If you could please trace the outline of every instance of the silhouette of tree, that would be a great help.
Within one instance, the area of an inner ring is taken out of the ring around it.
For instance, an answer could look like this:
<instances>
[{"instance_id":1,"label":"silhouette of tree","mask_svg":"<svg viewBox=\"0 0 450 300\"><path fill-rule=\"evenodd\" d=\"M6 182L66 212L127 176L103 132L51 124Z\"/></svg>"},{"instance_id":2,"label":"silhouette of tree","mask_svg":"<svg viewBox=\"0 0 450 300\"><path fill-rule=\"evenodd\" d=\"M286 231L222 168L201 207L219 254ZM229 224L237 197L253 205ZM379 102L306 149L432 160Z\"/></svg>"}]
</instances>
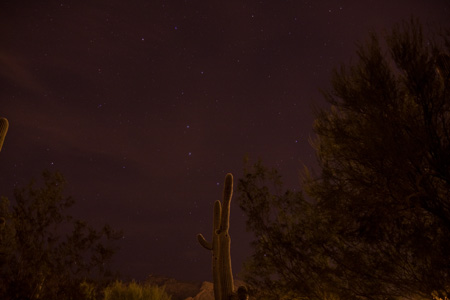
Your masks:
<instances>
[{"instance_id":1,"label":"silhouette of tree","mask_svg":"<svg viewBox=\"0 0 450 300\"><path fill-rule=\"evenodd\" d=\"M84 280L91 279L100 280L112 275L106 266L115 251L113 241L119 238L121 234L112 230L109 226L105 226L99 231L92 228L85 221L76 220L65 211L75 203L72 198L63 196L65 181L62 175L57 172L53 173L47 171L43 172L43 186L38 188L33 180L27 187L15 190L15 201L12 206L7 198L1 198L0 213L6 221L1 232L0 254L2 259L0 273L0 291L3 299L80 299L82 291L81 284Z\"/></svg>"},{"instance_id":2,"label":"silhouette of tree","mask_svg":"<svg viewBox=\"0 0 450 300\"><path fill-rule=\"evenodd\" d=\"M248 265L249 279L257 286L262 287L267 284L280 294L289 292L312 299L322 299L331 295L345 299L398 299L412 296L431 297L432 293L444 296L450 292L450 127L450 93L448 77L448 54L450 50L450 34L441 35L441 39L426 39L417 20L399 24L385 37L385 46L374 33L366 43L359 46L357 65L342 67L334 72L331 91L323 93L331 108L317 110L314 127L317 137L314 142L321 171L317 176L306 170L303 182L304 191L308 196L309 202L299 193L273 194L262 179L275 183L280 191L280 179L259 165L247 170L239 185L241 205L248 216L249 227L257 236L256 251Z\"/></svg>"}]
</instances>

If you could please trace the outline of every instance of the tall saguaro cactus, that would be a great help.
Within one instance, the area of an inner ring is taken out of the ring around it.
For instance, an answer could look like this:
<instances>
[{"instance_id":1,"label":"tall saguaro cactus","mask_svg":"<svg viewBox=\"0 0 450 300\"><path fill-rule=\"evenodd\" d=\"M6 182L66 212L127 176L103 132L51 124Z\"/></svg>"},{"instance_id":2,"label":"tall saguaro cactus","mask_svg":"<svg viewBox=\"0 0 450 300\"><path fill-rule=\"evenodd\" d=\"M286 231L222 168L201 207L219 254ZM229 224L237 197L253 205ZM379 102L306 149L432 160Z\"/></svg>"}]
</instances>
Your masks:
<instances>
[{"instance_id":1,"label":"tall saguaro cactus","mask_svg":"<svg viewBox=\"0 0 450 300\"><path fill-rule=\"evenodd\" d=\"M214 290L214 294L215 300L247 299L248 297L246 287L240 286L236 294L234 287L230 251L230 245L231 239L229 233L229 226L230 206L233 189L233 177L231 173L227 173L225 180L222 204L219 200L215 200L213 214L213 227L212 242L207 242L201 233L197 237L201 245L208 250L212 251L212 263Z\"/></svg>"}]
</instances>

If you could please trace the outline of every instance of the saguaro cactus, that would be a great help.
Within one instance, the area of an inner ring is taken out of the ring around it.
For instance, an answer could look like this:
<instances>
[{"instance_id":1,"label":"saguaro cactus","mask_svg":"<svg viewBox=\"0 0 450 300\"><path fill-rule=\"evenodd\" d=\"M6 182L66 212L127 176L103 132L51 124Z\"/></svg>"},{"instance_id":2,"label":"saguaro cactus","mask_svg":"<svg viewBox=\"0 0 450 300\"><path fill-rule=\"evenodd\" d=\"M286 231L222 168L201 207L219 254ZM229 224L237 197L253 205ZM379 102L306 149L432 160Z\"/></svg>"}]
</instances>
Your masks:
<instances>
[{"instance_id":1,"label":"saguaro cactus","mask_svg":"<svg viewBox=\"0 0 450 300\"><path fill-rule=\"evenodd\" d=\"M237 294L234 290L234 287L230 251L230 245L231 239L229 233L229 224L230 206L233 189L233 177L230 172L226 175L223 193L223 199L222 204L219 200L215 200L213 214L213 228L212 241L211 243L206 241L202 234L198 234L197 238L201 245L208 250L212 251L212 263L214 290L214 294L215 300L248 299L247 290L244 286L239 287Z\"/></svg>"}]
</instances>

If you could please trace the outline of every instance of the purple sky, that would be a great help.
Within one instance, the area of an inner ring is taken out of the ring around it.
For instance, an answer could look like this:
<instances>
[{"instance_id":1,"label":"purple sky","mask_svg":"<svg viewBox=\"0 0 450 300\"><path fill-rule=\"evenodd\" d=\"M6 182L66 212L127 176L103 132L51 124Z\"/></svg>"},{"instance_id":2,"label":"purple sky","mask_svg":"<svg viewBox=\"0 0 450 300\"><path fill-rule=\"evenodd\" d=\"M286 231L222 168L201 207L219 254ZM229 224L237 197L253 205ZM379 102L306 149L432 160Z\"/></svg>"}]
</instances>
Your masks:
<instances>
[{"instance_id":1,"label":"purple sky","mask_svg":"<svg viewBox=\"0 0 450 300\"><path fill-rule=\"evenodd\" d=\"M1 170L0 181L1 194L10 197L15 186L23 186L46 169L62 171L69 183L67 193L76 199L73 215L95 225L107 223L125 232L113 265L127 278L143 279L149 274L170 276L182 280L211 280L211 255L197 243L196 234L211 235L213 202L220 198L225 173L232 172L237 180L242 174L244 154L255 160L261 157L266 165L278 167L290 188L298 186L298 173L303 165L314 166L315 157L308 140L312 137L312 106L325 104L319 89L329 87L331 69L355 61L355 43L365 39L369 31L387 29L397 22L417 15L423 24L450 27L450 4L449 0L349 1L146 1L142 0L122 1L5 1L0 3L0 116L8 118L10 126L0 157ZM252 253L249 244L252 235L245 231L245 217L234 200L232 204L231 224L233 271L238 272L244 259Z\"/></svg>"}]
</instances>

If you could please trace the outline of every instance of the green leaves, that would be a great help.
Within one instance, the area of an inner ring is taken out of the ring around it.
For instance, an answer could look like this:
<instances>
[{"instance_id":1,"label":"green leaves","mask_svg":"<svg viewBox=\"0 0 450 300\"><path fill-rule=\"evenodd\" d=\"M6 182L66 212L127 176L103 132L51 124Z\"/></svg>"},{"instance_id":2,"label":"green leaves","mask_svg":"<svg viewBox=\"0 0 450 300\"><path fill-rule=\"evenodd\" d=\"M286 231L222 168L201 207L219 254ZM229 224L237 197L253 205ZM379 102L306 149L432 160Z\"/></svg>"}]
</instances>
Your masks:
<instances>
[{"instance_id":1,"label":"green leaves","mask_svg":"<svg viewBox=\"0 0 450 300\"><path fill-rule=\"evenodd\" d=\"M71 197L64 196L65 180L61 174L44 171L40 185L33 181L25 188L19 188L15 190L15 201L11 204L6 198L2 198L0 214L5 217L6 224L2 233L1 255L6 258L0 270L2 280L0 284L1 292L14 298L23 297L30 299L44 298L49 299L75 299L80 292L80 283L87 278L94 277L98 279L102 278L110 272L104 266L111 258L114 252L111 242L119 238L120 234L107 226L98 231L91 227L84 221L75 219L65 211L75 203Z\"/></svg>"},{"instance_id":2,"label":"green leaves","mask_svg":"<svg viewBox=\"0 0 450 300\"><path fill-rule=\"evenodd\" d=\"M436 290L450 292L447 279L450 273L450 219L450 83L441 77L443 63L438 63L441 54L450 53L450 36L444 36L442 41L425 37L418 22L414 20L400 24L385 38L386 44L373 33L365 44L359 44L358 60L354 66L338 68L333 75L332 90L324 93L331 107L317 111L314 127L317 137L314 143L321 170L317 176L305 171L303 186L307 201L300 192L282 191L281 178L275 171L264 168L260 162L245 169L244 176L239 185L241 207L248 216L248 228L255 233L255 253L247 265L249 280L274 299L287 293L310 299L321 299L330 294L343 299L399 299L403 297L428 297ZM267 289L263 286L272 280Z\"/></svg>"}]
</instances>

